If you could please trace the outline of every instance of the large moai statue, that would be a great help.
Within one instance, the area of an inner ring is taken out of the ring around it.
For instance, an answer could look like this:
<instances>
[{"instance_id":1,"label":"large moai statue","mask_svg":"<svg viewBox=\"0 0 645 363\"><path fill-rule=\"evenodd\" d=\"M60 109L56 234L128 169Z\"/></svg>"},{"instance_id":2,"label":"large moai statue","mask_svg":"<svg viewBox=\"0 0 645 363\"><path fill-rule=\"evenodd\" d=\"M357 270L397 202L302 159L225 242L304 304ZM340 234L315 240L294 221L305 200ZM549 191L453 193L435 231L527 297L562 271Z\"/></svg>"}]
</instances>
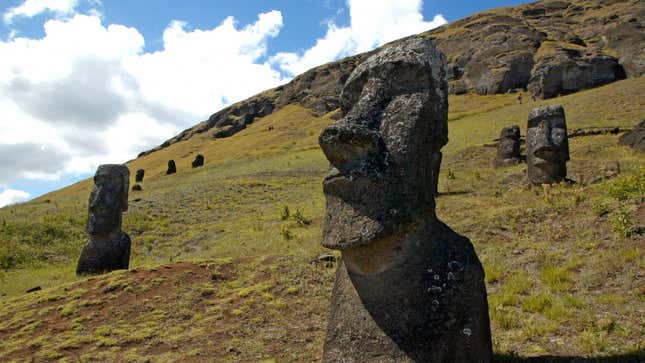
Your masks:
<instances>
[{"instance_id":1,"label":"large moai statue","mask_svg":"<svg viewBox=\"0 0 645 363\"><path fill-rule=\"evenodd\" d=\"M534 185L557 183L565 180L567 173L566 163L570 158L565 113L562 106L547 106L533 109L529 115L526 139L528 172L528 178L530 183Z\"/></svg>"},{"instance_id":2,"label":"large moai statue","mask_svg":"<svg viewBox=\"0 0 645 363\"><path fill-rule=\"evenodd\" d=\"M425 38L411 38L380 51L358 66L347 80L341 95L341 107L345 116L323 130L318 142L333 167L323 183L326 202L322 242L323 246L342 251L342 258L337 271L323 356L325 362L491 362L492 346L483 268L469 240L453 231L436 217L434 196L436 184L434 168L439 151L447 142L447 101L446 58Z\"/></svg>"},{"instance_id":3,"label":"large moai statue","mask_svg":"<svg viewBox=\"0 0 645 363\"><path fill-rule=\"evenodd\" d=\"M109 164L99 166L94 177L95 185L90 195L89 202L89 215L87 229L89 240L83 249L77 265L76 274L96 274L119 269L128 269L131 245L131 241L128 235L121 230L122 220L122 213L128 210L129 170L125 165Z\"/></svg>"},{"instance_id":4,"label":"large moai statue","mask_svg":"<svg viewBox=\"0 0 645 363\"><path fill-rule=\"evenodd\" d=\"M521 162L520 145L520 141L521 135L519 126L515 125L505 127L502 129L498 146L496 158L494 159L493 164L498 167L505 166L515 165Z\"/></svg>"},{"instance_id":5,"label":"large moai statue","mask_svg":"<svg viewBox=\"0 0 645 363\"><path fill-rule=\"evenodd\" d=\"M176 165L174 160L169 160L167 164L168 164L167 167L166 175L168 175L176 173Z\"/></svg>"},{"instance_id":6,"label":"large moai statue","mask_svg":"<svg viewBox=\"0 0 645 363\"><path fill-rule=\"evenodd\" d=\"M145 170L143 169L138 169L135 176L135 182L142 182L144 178L145 172Z\"/></svg>"}]
</instances>

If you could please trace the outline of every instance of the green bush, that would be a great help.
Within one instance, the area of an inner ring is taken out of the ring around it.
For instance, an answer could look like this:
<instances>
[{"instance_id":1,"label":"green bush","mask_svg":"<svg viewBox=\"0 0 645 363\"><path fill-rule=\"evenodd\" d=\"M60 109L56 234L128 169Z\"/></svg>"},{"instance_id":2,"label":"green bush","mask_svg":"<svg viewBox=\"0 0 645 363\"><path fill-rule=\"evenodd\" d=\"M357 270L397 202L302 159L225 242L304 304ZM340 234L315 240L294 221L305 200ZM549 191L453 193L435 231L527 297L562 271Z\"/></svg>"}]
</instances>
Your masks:
<instances>
[{"instance_id":1,"label":"green bush","mask_svg":"<svg viewBox=\"0 0 645 363\"><path fill-rule=\"evenodd\" d=\"M620 201L623 201L631 199L641 199L645 197L645 168L640 168L636 174L616 179L608 185L607 194Z\"/></svg>"}]
</instances>

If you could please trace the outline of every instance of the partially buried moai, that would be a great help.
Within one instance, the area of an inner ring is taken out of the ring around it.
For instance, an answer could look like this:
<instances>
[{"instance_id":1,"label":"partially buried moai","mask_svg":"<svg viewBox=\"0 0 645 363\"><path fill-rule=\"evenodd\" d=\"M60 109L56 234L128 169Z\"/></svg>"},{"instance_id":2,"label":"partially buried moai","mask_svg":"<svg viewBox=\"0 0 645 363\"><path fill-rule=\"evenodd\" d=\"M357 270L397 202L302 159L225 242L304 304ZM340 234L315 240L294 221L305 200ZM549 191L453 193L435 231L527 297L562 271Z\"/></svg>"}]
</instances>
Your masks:
<instances>
[{"instance_id":1,"label":"partially buried moai","mask_svg":"<svg viewBox=\"0 0 645 363\"><path fill-rule=\"evenodd\" d=\"M323 183L326 200L322 245L342 251L332 298L331 313L324 346L323 362L490 362L492 358L491 338L483 268L470 241L454 232L436 217L434 195L436 188L435 170L440 150L447 142L447 99L446 58L426 38L411 38L380 51L358 66L347 80L341 95L343 118L324 129L319 138L320 146L333 167Z\"/></svg>"},{"instance_id":2,"label":"partially buried moai","mask_svg":"<svg viewBox=\"0 0 645 363\"><path fill-rule=\"evenodd\" d=\"M493 164L498 167L505 166L515 165L521 162L520 145L520 138L521 138L519 125L514 125L512 126L508 126L503 128L500 135L500 139L498 145L496 158L494 160Z\"/></svg>"},{"instance_id":3,"label":"partially buried moai","mask_svg":"<svg viewBox=\"0 0 645 363\"><path fill-rule=\"evenodd\" d=\"M167 164L167 168L166 175L168 175L176 173L176 165L174 160L169 160Z\"/></svg>"},{"instance_id":4,"label":"partially buried moai","mask_svg":"<svg viewBox=\"0 0 645 363\"><path fill-rule=\"evenodd\" d=\"M145 170L143 169L138 169L135 176L135 182L142 182L144 178L145 172Z\"/></svg>"},{"instance_id":5,"label":"partially buried moai","mask_svg":"<svg viewBox=\"0 0 645 363\"><path fill-rule=\"evenodd\" d=\"M204 156L200 154L197 154L192 164L192 168L195 168L200 167L204 165Z\"/></svg>"},{"instance_id":6,"label":"partially buried moai","mask_svg":"<svg viewBox=\"0 0 645 363\"><path fill-rule=\"evenodd\" d=\"M570 158L565 113L562 106L547 106L533 109L529 114L526 139L528 174L528 179L531 184L535 185L557 183L566 179L567 171L566 163Z\"/></svg>"},{"instance_id":7,"label":"partially buried moai","mask_svg":"<svg viewBox=\"0 0 645 363\"><path fill-rule=\"evenodd\" d=\"M131 241L128 235L121 230L122 220L122 213L128 210L129 169L123 165L109 164L99 166L94 177L95 185L90 195L89 202L89 213L87 227L87 231L89 235L89 240L83 249L77 265L76 274L95 274L120 269L128 269L131 246Z\"/></svg>"}]
</instances>

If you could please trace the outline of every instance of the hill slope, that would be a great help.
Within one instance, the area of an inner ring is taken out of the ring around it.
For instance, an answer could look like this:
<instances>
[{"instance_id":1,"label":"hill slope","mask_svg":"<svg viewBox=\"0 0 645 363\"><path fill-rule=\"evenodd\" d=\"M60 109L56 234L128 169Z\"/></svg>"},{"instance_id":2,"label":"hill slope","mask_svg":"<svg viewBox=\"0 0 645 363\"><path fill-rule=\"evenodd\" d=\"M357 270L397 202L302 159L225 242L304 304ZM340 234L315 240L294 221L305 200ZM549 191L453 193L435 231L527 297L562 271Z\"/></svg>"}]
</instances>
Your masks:
<instances>
[{"instance_id":1,"label":"hill slope","mask_svg":"<svg viewBox=\"0 0 645 363\"><path fill-rule=\"evenodd\" d=\"M330 114L318 118L304 107L291 105L263 118L228 139L181 142L129 163L131 170L142 167L149 171L140 193L130 193L130 210L124 217L124 228L134 240L131 266L139 272L118 272L88 279L74 277L73 266L86 237L83 232L90 183L82 182L23 205L0 209L0 260L8 269L0 279L0 292L9 295L0 301L0 360L22 358L40 361L59 358L104 361L171 361L181 359L254 362L261 361L316 361L320 356L334 267L312 262L322 249L319 243L324 200L320 186L328 164L315 144L319 129L331 121ZM616 362L642 359L645 331L641 323L645 309L645 264L642 229L645 224L645 157L617 144L617 134L571 138L570 176L583 184L555 186L546 197L541 190L526 191L523 182L525 165L500 170L490 167L496 149L484 146L495 140L501 127L516 122L524 131L526 114L539 103L519 105L513 95L454 95L450 97L450 141L444 150L437 214L458 232L472 239L486 270L495 349L501 361L515 361L514 355L544 358L551 355L574 357L605 356ZM638 78L540 103L564 104L570 127L632 126L645 117L645 80ZM605 161L620 160L622 173L619 178L586 184L603 173ZM189 163L197 151L207 156L204 168L189 169ZM167 158L178 160L178 174L162 176ZM24 295L25 289L38 285L46 290Z\"/></svg>"}]
</instances>

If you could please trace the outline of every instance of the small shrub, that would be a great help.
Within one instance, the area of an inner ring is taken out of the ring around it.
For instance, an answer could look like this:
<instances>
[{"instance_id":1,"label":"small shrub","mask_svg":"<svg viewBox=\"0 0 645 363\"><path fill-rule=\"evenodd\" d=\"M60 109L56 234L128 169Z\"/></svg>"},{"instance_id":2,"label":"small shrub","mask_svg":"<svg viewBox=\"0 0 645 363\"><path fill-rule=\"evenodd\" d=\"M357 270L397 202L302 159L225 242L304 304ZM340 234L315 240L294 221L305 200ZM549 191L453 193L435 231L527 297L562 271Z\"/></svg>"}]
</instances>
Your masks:
<instances>
[{"instance_id":1,"label":"small shrub","mask_svg":"<svg viewBox=\"0 0 645 363\"><path fill-rule=\"evenodd\" d=\"M308 225L312 222L310 220L306 219L302 213L299 209L296 209L296 211L293 215L292 217L295 222L296 222L298 226L303 227Z\"/></svg>"},{"instance_id":2,"label":"small shrub","mask_svg":"<svg viewBox=\"0 0 645 363\"><path fill-rule=\"evenodd\" d=\"M289 219L290 215L290 211L288 206L286 205L285 205L280 215L280 219L284 221L288 219Z\"/></svg>"},{"instance_id":3,"label":"small shrub","mask_svg":"<svg viewBox=\"0 0 645 363\"><path fill-rule=\"evenodd\" d=\"M628 200L633 198L642 199L645 195L645 168L642 168L634 175L623 177L616 179L608 185L607 194L620 201Z\"/></svg>"},{"instance_id":4,"label":"small shrub","mask_svg":"<svg viewBox=\"0 0 645 363\"><path fill-rule=\"evenodd\" d=\"M454 180L456 179L456 175L455 174L452 170L448 170L448 172L446 178L449 180Z\"/></svg>"},{"instance_id":5,"label":"small shrub","mask_svg":"<svg viewBox=\"0 0 645 363\"><path fill-rule=\"evenodd\" d=\"M565 267L559 267L548 264L542 268L541 275L542 282L548 286L555 291L560 291L565 290L571 287L572 281L568 271Z\"/></svg>"},{"instance_id":6,"label":"small shrub","mask_svg":"<svg viewBox=\"0 0 645 363\"><path fill-rule=\"evenodd\" d=\"M591 207L592 212L597 216L602 216L608 214L610 210L610 204L606 201L599 201L597 202L592 204Z\"/></svg>"},{"instance_id":7,"label":"small shrub","mask_svg":"<svg viewBox=\"0 0 645 363\"><path fill-rule=\"evenodd\" d=\"M630 214L625 209L620 209L615 213L611 219L611 223L614 231L618 236L624 237L628 237L632 231L633 225Z\"/></svg>"},{"instance_id":8,"label":"small shrub","mask_svg":"<svg viewBox=\"0 0 645 363\"><path fill-rule=\"evenodd\" d=\"M546 309L552 305L552 299L550 295L544 294L540 294L536 295L532 295L528 296L523 300L521 305L523 310L527 312L533 313L542 312Z\"/></svg>"}]
</instances>

